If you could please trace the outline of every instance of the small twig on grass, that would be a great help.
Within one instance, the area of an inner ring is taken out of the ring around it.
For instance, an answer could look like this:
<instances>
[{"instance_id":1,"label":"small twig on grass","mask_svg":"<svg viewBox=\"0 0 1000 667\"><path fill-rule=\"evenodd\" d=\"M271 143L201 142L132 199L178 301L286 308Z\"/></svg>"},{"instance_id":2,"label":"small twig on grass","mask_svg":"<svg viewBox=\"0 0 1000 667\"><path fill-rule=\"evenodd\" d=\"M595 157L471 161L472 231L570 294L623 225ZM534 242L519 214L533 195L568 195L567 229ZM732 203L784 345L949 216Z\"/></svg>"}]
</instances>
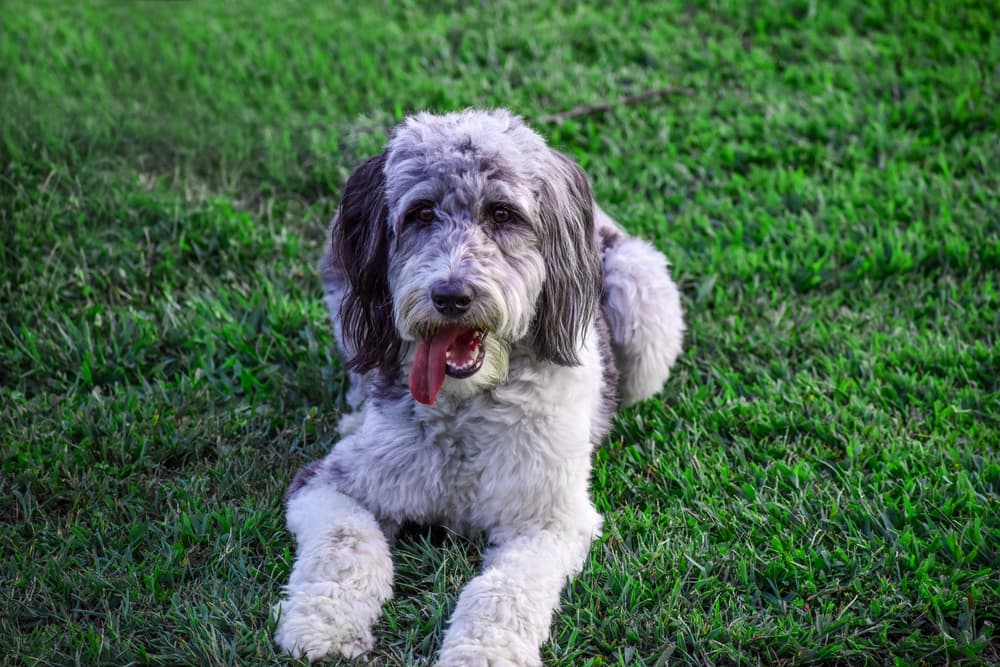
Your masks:
<instances>
[{"instance_id":1,"label":"small twig on grass","mask_svg":"<svg viewBox=\"0 0 1000 667\"><path fill-rule=\"evenodd\" d=\"M568 119L609 110L618 105L632 105L649 99L672 95L680 95L691 96L695 94L695 90L688 88L661 88L646 91L636 94L623 97L611 102L603 102L591 104L578 105L566 111L547 115L542 118L542 122L553 123L559 123Z\"/></svg>"}]
</instances>

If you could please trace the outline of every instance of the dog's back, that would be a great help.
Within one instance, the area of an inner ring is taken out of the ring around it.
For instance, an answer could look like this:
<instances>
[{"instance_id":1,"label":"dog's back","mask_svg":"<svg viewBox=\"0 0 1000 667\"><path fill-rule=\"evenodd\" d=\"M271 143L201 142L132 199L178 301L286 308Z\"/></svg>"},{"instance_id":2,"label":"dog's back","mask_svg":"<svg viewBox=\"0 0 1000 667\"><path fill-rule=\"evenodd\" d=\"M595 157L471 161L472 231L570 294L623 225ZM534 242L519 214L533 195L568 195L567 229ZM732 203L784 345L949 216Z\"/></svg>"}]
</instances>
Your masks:
<instances>
[{"instance_id":1,"label":"dog's back","mask_svg":"<svg viewBox=\"0 0 1000 667\"><path fill-rule=\"evenodd\" d=\"M622 405L629 405L652 396L660 390L668 377L670 369L682 349L684 326L683 313L678 290L669 273L667 259L648 242L630 236L613 220L595 205L595 226L599 236L604 268L602 311L610 329L612 346L619 375L619 392Z\"/></svg>"}]
</instances>

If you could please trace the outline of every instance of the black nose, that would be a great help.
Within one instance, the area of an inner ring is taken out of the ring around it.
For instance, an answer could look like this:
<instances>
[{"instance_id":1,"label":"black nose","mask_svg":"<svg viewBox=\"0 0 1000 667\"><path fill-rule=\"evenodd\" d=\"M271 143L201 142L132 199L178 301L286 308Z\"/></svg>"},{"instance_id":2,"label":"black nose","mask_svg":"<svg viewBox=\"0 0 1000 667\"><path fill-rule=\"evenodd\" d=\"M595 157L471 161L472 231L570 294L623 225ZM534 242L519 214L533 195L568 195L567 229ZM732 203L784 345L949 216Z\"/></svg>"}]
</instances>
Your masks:
<instances>
[{"instance_id":1,"label":"black nose","mask_svg":"<svg viewBox=\"0 0 1000 667\"><path fill-rule=\"evenodd\" d=\"M465 284L448 281L436 283L431 290L431 297L435 307L441 314L455 319L468 311L473 301L473 292L471 287Z\"/></svg>"}]
</instances>

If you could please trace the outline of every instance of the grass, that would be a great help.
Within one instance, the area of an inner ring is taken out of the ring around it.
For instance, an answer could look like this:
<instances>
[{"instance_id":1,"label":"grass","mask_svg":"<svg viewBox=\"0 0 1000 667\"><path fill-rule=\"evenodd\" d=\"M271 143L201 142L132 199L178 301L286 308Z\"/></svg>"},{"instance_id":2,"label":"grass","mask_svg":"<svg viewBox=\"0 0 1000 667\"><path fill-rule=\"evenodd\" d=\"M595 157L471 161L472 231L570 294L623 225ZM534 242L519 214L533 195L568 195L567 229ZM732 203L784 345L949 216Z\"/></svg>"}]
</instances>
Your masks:
<instances>
[{"instance_id":1,"label":"grass","mask_svg":"<svg viewBox=\"0 0 1000 667\"><path fill-rule=\"evenodd\" d=\"M990 664L1000 660L1000 247L1000 7L995 3L681 1L584 6L507 1L495 3L313 3L5 4L0 10L0 499L0 662L13 665L292 664L274 651L269 610L289 572L293 541L284 529L280 496L298 466L323 454L335 441L343 384L314 269L325 229L349 170L378 150L391 126L410 110L505 105L519 112L588 170L603 207L670 255L690 314L686 354L660 398L623 413L596 459L592 493L607 526L582 575L568 586L543 656L550 665ZM419 533L396 550L397 590L378 628L374 665L430 664L461 583L474 573L481 545ZM665 86L688 86L694 93L547 124L547 114Z\"/></svg>"}]
</instances>

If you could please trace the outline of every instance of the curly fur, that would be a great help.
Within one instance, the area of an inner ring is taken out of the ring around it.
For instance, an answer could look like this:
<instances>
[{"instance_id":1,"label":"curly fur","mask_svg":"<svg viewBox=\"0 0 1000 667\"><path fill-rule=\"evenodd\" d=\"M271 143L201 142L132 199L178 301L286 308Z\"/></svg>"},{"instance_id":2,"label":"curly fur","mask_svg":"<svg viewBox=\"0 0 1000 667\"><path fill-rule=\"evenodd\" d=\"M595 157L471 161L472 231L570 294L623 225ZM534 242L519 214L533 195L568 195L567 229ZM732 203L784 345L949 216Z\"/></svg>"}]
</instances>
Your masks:
<instances>
[{"instance_id":1,"label":"curly fur","mask_svg":"<svg viewBox=\"0 0 1000 667\"><path fill-rule=\"evenodd\" d=\"M565 580L580 571L592 541L600 534L601 518L588 498L592 451L606 435L615 407L647 398L660 389L681 349L684 325L679 296L664 257L649 244L631 237L595 205L585 173L507 110L413 115L394 131L384 153L366 162L349 178L320 270L338 341L353 373L349 401L356 411L341 423L342 438L325 458L301 470L287 496L287 523L299 546L279 613L276 643L295 656L359 655L373 646L371 627L391 592L392 568L388 547L398 526L407 521L445 525L465 534L485 533L491 544L483 570L462 590L437 660L437 665L537 665ZM487 332L481 369L469 377L446 376L435 401L417 402L406 386L421 344L442 327L452 322ZM431 295L440 284L459 285L471 296L466 310L446 316ZM509 216L492 215L499 205Z\"/></svg>"}]
</instances>

